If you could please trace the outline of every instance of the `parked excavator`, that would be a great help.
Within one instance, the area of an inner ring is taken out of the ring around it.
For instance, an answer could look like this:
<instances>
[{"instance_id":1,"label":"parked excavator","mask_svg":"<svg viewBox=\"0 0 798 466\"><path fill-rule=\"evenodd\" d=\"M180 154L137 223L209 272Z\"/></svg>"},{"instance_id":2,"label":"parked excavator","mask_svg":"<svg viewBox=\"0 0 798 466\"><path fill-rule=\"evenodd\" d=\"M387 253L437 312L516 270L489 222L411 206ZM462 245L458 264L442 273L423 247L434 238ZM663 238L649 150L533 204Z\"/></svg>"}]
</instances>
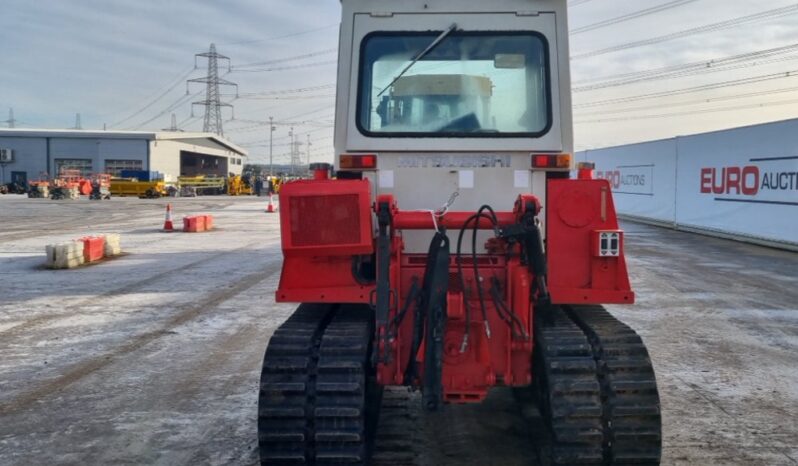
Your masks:
<instances>
[{"instance_id":1,"label":"parked excavator","mask_svg":"<svg viewBox=\"0 0 798 466\"><path fill-rule=\"evenodd\" d=\"M263 362L258 405L259 456L263 465L369 465L383 388L400 385L420 391L423 409L434 411L482 401L494 387L514 387L519 403L536 402L546 431L530 441L538 446L543 464L592 465L659 464L661 453L660 403L652 362L640 337L601 306L634 304L624 253L624 232L620 230L608 181L593 179L591 166L574 164L567 12L567 0L342 0L334 146L336 150L334 167L318 169L313 179L286 182L280 192L283 266L275 301L299 305L270 338Z\"/></svg>"}]
</instances>

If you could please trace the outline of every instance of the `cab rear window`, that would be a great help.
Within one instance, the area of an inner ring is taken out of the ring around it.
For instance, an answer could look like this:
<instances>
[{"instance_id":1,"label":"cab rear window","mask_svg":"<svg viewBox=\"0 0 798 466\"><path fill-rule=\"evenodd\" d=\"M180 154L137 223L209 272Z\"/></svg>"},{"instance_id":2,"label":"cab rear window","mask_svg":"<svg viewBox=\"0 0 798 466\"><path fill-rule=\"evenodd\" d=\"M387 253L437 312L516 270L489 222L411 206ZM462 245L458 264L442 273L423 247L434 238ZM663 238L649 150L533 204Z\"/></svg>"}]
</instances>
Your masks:
<instances>
[{"instance_id":1,"label":"cab rear window","mask_svg":"<svg viewBox=\"0 0 798 466\"><path fill-rule=\"evenodd\" d=\"M376 137L454 137L458 136L481 137L511 136L518 137L538 137L546 133L551 124L551 108L547 44L543 35L532 32L453 32L447 35L431 50L413 63L443 32L372 33L365 38L361 47L357 125L363 134Z\"/></svg>"}]
</instances>

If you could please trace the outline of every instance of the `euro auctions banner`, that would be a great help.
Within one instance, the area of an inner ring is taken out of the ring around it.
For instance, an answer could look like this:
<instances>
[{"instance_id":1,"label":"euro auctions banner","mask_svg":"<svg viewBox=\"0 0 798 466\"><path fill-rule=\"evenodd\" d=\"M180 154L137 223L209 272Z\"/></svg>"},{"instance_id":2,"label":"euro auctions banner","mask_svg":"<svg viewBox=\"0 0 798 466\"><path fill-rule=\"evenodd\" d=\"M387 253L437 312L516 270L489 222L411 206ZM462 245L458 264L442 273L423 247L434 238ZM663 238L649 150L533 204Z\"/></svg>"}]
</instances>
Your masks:
<instances>
[{"instance_id":1,"label":"euro auctions banner","mask_svg":"<svg viewBox=\"0 0 798 466\"><path fill-rule=\"evenodd\" d=\"M788 121L680 138L678 144L677 224L755 237L770 240L798 244L798 120Z\"/></svg>"},{"instance_id":2,"label":"euro auctions banner","mask_svg":"<svg viewBox=\"0 0 798 466\"><path fill-rule=\"evenodd\" d=\"M609 180L613 193L613 197L617 210L625 214L670 223L675 220L675 181L676 160L675 155L676 141L672 139L606 149L592 150L577 155L577 159L590 161L596 164L595 177Z\"/></svg>"},{"instance_id":3,"label":"euro auctions banner","mask_svg":"<svg viewBox=\"0 0 798 466\"><path fill-rule=\"evenodd\" d=\"M788 244L798 248L798 119L780 122L639 144L589 151L577 155L577 159L596 162L596 176L610 180L618 213L701 230Z\"/></svg>"}]
</instances>

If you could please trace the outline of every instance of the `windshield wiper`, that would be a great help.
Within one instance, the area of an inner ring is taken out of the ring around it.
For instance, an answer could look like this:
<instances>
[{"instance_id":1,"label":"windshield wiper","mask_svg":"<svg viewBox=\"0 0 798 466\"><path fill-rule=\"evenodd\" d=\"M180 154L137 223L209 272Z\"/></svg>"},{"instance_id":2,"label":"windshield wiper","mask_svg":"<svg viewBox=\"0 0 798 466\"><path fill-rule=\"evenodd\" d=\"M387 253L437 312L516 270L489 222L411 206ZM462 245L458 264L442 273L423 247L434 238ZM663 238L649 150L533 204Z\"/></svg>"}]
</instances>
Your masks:
<instances>
[{"instance_id":1,"label":"windshield wiper","mask_svg":"<svg viewBox=\"0 0 798 466\"><path fill-rule=\"evenodd\" d=\"M453 23L448 29L443 32L428 46L415 57L387 86L378 93L377 97L379 97L387 90L409 70L413 66L420 60L434 49L444 39L453 31L457 28L457 24Z\"/></svg>"}]
</instances>

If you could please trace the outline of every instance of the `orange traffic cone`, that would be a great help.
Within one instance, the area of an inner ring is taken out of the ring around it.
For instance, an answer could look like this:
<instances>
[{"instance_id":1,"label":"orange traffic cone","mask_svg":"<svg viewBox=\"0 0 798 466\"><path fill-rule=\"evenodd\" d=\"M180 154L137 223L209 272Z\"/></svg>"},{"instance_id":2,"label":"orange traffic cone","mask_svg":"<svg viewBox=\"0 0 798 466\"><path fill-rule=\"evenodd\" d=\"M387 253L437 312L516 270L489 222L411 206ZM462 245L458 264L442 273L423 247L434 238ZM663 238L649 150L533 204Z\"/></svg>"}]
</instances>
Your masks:
<instances>
[{"instance_id":1,"label":"orange traffic cone","mask_svg":"<svg viewBox=\"0 0 798 466\"><path fill-rule=\"evenodd\" d=\"M274 213L275 211L275 209L273 203L272 196L273 195L269 194L269 200L268 205L266 211L266 213Z\"/></svg>"},{"instance_id":2,"label":"orange traffic cone","mask_svg":"<svg viewBox=\"0 0 798 466\"><path fill-rule=\"evenodd\" d=\"M166 210L165 221L163 229L164 232L173 232L174 230L172 215L172 211L171 204L167 204Z\"/></svg>"}]
</instances>

